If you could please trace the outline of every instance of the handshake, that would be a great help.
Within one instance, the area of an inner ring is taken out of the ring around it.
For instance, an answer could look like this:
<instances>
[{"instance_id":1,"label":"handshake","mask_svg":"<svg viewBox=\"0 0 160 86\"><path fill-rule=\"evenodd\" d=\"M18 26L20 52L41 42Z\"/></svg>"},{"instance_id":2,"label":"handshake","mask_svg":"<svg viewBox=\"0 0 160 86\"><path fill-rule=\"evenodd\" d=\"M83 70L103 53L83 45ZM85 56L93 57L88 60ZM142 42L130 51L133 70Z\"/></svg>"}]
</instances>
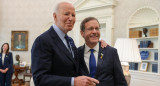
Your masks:
<instances>
[{"instance_id":1,"label":"handshake","mask_svg":"<svg viewBox=\"0 0 160 86\"><path fill-rule=\"evenodd\" d=\"M74 82L74 86L96 86L96 84L99 84L99 81L93 78L85 76L77 76L79 77L75 77Z\"/></svg>"}]
</instances>

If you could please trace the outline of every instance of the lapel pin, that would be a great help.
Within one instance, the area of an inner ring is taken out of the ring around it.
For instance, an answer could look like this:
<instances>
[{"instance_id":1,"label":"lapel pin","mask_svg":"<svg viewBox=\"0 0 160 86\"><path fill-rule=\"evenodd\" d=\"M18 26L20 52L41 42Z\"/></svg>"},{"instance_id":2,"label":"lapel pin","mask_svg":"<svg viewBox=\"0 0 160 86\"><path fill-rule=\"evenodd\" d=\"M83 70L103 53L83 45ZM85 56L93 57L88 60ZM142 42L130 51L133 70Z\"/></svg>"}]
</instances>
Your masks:
<instances>
[{"instance_id":1,"label":"lapel pin","mask_svg":"<svg viewBox=\"0 0 160 86\"><path fill-rule=\"evenodd\" d=\"M103 57L103 53L101 53L101 58L100 56L101 60Z\"/></svg>"}]
</instances>

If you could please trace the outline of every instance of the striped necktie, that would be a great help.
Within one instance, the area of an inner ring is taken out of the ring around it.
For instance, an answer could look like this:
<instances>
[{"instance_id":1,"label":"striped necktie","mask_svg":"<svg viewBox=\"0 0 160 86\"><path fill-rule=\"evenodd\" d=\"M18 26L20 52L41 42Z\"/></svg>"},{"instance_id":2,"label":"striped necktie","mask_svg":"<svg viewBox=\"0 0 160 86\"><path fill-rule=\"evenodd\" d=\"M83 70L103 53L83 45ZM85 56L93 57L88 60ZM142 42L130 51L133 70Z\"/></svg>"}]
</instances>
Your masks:
<instances>
[{"instance_id":1,"label":"striped necktie","mask_svg":"<svg viewBox=\"0 0 160 86\"><path fill-rule=\"evenodd\" d=\"M69 35L65 35L64 39L65 38L67 42L67 44L70 52L71 54L71 51L70 40L68 36Z\"/></svg>"}]
</instances>

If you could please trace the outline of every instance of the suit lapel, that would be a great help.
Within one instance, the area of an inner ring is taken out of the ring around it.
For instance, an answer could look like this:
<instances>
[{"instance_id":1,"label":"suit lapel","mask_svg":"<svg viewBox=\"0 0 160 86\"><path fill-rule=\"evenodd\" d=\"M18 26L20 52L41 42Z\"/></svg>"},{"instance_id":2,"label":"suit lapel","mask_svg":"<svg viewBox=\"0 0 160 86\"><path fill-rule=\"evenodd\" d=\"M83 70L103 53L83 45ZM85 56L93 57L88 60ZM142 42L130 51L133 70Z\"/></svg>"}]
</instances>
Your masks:
<instances>
[{"instance_id":1,"label":"suit lapel","mask_svg":"<svg viewBox=\"0 0 160 86\"><path fill-rule=\"evenodd\" d=\"M87 75L89 76L89 71L85 62L84 56L85 46L85 44L82 49L82 53L79 55L82 55L81 59L82 57L82 64L83 66L82 67L84 68L82 68Z\"/></svg>"},{"instance_id":2,"label":"suit lapel","mask_svg":"<svg viewBox=\"0 0 160 86\"><path fill-rule=\"evenodd\" d=\"M67 57L75 64L76 64L76 63L72 55L66 47L62 41L54 30L52 26L51 25L50 32L49 30L51 37L55 40L55 44L59 47L59 50L60 48L62 52L64 52Z\"/></svg>"},{"instance_id":3,"label":"suit lapel","mask_svg":"<svg viewBox=\"0 0 160 86\"><path fill-rule=\"evenodd\" d=\"M99 41L99 47L98 60L97 64L98 63L97 65L95 78L96 78L100 70L100 68L98 67L102 66L102 65L104 61L103 57L104 53L104 48L101 48L101 43Z\"/></svg>"},{"instance_id":4,"label":"suit lapel","mask_svg":"<svg viewBox=\"0 0 160 86\"><path fill-rule=\"evenodd\" d=\"M99 67L102 66L103 62L104 48L101 48L101 43L99 43L99 47L98 60L97 65L95 78L96 78L100 70ZM83 68L82 68L89 77L89 71L86 64L84 59L84 55L85 45L84 45L80 54L81 56L82 54L81 59L82 57L82 63L83 67L82 65ZM102 56L102 57L101 58L101 56Z\"/></svg>"},{"instance_id":5,"label":"suit lapel","mask_svg":"<svg viewBox=\"0 0 160 86\"><path fill-rule=\"evenodd\" d=\"M0 52L0 66L2 63L2 54Z\"/></svg>"},{"instance_id":6,"label":"suit lapel","mask_svg":"<svg viewBox=\"0 0 160 86\"><path fill-rule=\"evenodd\" d=\"M0 52L0 59L2 59L2 54Z\"/></svg>"},{"instance_id":7,"label":"suit lapel","mask_svg":"<svg viewBox=\"0 0 160 86\"><path fill-rule=\"evenodd\" d=\"M5 54L4 61L6 64L7 59L8 61L9 56L8 52L7 54Z\"/></svg>"}]
</instances>

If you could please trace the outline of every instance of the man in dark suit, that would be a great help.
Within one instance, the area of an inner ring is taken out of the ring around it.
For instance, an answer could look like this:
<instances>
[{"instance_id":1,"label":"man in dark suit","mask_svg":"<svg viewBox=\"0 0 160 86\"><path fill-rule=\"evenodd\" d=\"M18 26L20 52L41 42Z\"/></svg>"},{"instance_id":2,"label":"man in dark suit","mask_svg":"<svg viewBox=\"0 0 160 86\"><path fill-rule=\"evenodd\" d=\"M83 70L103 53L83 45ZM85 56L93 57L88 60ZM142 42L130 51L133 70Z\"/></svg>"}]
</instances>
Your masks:
<instances>
[{"instance_id":1,"label":"man in dark suit","mask_svg":"<svg viewBox=\"0 0 160 86\"><path fill-rule=\"evenodd\" d=\"M95 79L85 76L78 76L79 69L79 65L77 55L76 47L74 44L73 40L69 37L67 35L68 31L71 31L74 25L75 21L75 9L72 4L66 2L62 2L57 5L54 13L53 14L55 24L52 25L49 30L37 37L32 47L31 54L32 65L31 65L33 77L34 82L35 86L85 86L96 85L94 84L99 82Z\"/></svg>"},{"instance_id":2,"label":"man in dark suit","mask_svg":"<svg viewBox=\"0 0 160 86\"><path fill-rule=\"evenodd\" d=\"M96 86L127 86L126 80L125 80L121 66L120 61L118 56L117 51L116 49L110 46L105 47L107 48L102 48L100 47L101 43L98 42L98 41L100 37L100 25L97 19L93 17L88 17L83 20L80 27L82 36L85 40L85 44L86 45L79 47L78 52L79 50L79 61L82 75L84 75L89 76L98 80L99 80L99 84Z\"/></svg>"}]
</instances>

